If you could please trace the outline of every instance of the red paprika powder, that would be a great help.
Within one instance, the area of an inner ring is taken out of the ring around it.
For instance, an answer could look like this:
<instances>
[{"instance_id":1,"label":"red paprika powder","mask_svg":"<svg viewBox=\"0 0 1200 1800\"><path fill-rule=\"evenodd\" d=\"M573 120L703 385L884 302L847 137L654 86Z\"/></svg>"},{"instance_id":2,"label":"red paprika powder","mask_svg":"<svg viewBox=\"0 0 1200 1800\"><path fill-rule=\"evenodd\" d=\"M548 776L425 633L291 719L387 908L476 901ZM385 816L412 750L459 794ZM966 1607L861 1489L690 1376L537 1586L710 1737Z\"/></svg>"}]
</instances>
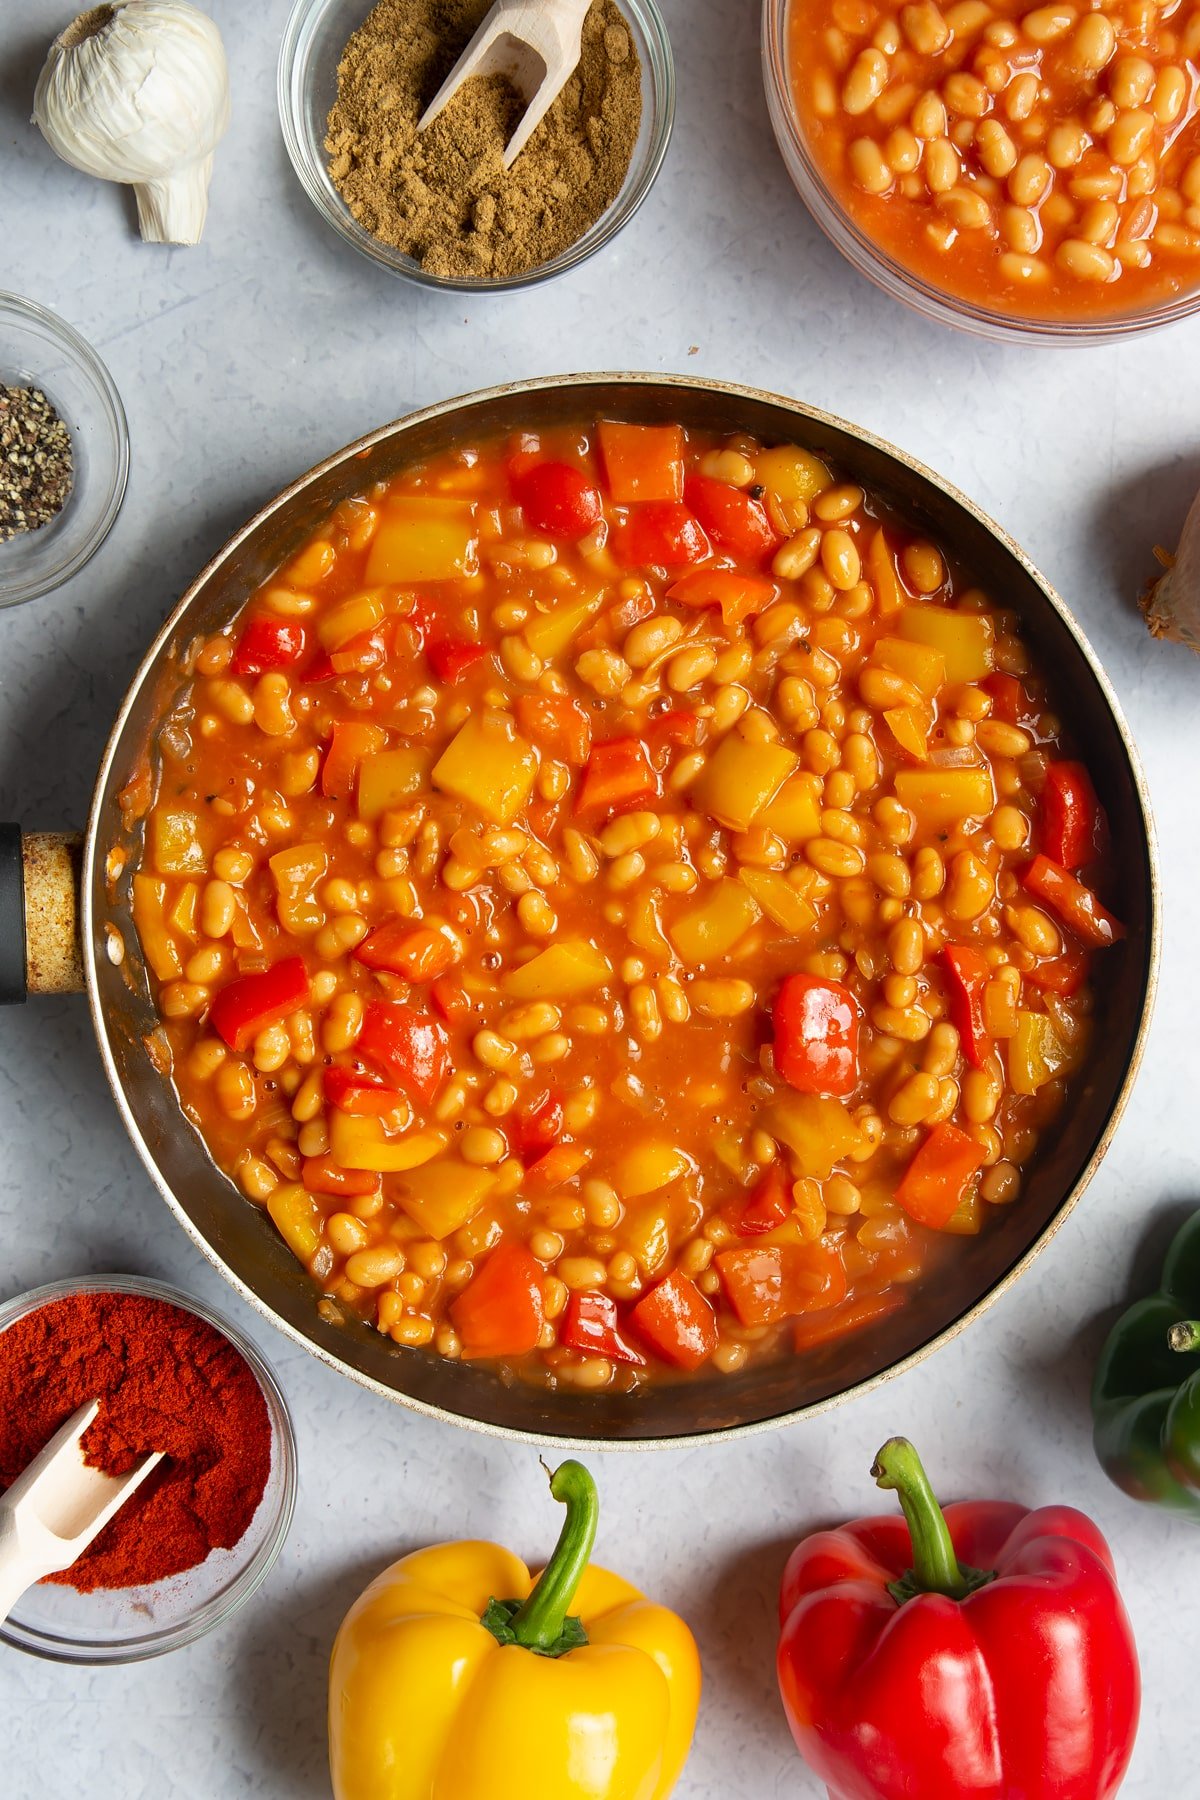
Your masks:
<instances>
[{"instance_id":1,"label":"red paprika powder","mask_svg":"<svg viewBox=\"0 0 1200 1800\"><path fill-rule=\"evenodd\" d=\"M0 1492L9 1486L80 1404L99 1397L100 1413L82 1441L87 1462L115 1474L124 1472L148 1450L162 1450L166 1459L69 1570L48 1578L86 1592L152 1583L195 1567L214 1549L233 1547L245 1533L262 1498L271 1463L271 1426L264 1398L253 1371L232 1344L204 1320L160 1299L113 1292L85 1292L50 1302L0 1333Z\"/></svg>"}]
</instances>

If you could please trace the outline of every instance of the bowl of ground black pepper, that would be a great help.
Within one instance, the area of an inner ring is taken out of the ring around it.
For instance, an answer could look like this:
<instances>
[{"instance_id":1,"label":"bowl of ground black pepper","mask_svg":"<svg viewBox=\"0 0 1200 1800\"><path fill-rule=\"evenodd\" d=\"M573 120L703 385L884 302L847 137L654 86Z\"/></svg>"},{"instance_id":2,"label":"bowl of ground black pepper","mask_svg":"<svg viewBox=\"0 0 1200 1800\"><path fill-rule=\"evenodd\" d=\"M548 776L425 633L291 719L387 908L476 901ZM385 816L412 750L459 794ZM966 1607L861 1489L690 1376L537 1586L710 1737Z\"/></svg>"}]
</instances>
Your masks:
<instances>
[{"instance_id":1,"label":"bowl of ground black pepper","mask_svg":"<svg viewBox=\"0 0 1200 1800\"><path fill-rule=\"evenodd\" d=\"M509 171L501 155L522 111L522 100L500 75L471 79L424 133L416 122L488 9L489 0L298 0L285 31L279 67L279 105L287 149L300 180L318 210L343 240L384 268L426 286L462 292L500 292L531 285L573 269L611 240L645 200L666 152L674 113L674 74L669 38L654 0L594 0L585 20L580 65Z\"/></svg>"},{"instance_id":2,"label":"bowl of ground black pepper","mask_svg":"<svg viewBox=\"0 0 1200 1800\"><path fill-rule=\"evenodd\" d=\"M107 368L83 338L54 313L30 300L0 291L0 608L16 605L52 590L78 572L99 549L119 513L128 477L129 443L124 407Z\"/></svg>"},{"instance_id":3,"label":"bowl of ground black pepper","mask_svg":"<svg viewBox=\"0 0 1200 1800\"><path fill-rule=\"evenodd\" d=\"M91 1665L137 1661L185 1645L222 1623L254 1594L275 1563L291 1522L296 1490L296 1447L288 1406L268 1365L238 1328L202 1303L151 1279L116 1275L55 1282L0 1305L0 1492L10 1485L83 1400L99 1399L100 1413L82 1440L85 1460L114 1474L124 1472L150 1448L163 1451L164 1460L72 1567L27 1589L0 1627L0 1642L52 1660Z\"/></svg>"}]
</instances>

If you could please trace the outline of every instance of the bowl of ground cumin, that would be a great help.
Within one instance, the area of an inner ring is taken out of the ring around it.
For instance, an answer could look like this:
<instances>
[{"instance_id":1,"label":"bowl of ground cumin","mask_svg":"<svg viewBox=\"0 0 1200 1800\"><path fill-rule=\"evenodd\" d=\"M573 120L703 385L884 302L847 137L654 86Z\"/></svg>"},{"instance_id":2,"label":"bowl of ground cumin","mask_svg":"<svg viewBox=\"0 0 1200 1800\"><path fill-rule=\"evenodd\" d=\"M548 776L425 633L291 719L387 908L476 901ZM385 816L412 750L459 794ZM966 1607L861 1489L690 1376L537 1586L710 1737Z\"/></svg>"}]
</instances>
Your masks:
<instances>
[{"instance_id":1,"label":"bowl of ground cumin","mask_svg":"<svg viewBox=\"0 0 1200 1800\"><path fill-rule=\"evenodd\" d=\"M488 9L489 0L298 0L285 31L279 66L279 110L289 156L316 209L345 241L385 269L421 284L458 291L506 291L568 272L608 242L631 218L648 194L666 152L674 111L674 71L668 35L654 0L594 0L585 20L580 64L509 171L501 157L524 105L505 77L472 79L423 134L416 122Z\"/></svg>"},{"instance_id":2,"label":"bowl of ground cumin","mask_svg":"<svg viewBox=\"0 0 1200 1800\"><path fill-rule=\"evenodd\" d=\"M116 519L124 497L129 467L129 431L120 397L105 365L80 335L50 310L15 294L0 292L0 608L19 604L56 588L79 571L99 549Z\"/></svg>"}]
</instances>

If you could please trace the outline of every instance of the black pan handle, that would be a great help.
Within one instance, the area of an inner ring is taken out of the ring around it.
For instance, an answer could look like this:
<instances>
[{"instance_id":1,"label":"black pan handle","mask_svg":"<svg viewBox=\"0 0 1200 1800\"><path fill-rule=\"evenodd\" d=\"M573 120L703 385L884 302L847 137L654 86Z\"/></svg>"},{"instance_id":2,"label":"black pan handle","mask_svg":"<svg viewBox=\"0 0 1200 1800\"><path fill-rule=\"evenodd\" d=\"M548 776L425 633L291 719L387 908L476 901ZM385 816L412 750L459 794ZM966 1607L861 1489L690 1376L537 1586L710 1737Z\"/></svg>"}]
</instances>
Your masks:
<instances>
[{"instance_id":1,"label":"black pan handle","mask_svg":"<svg viewBox=\"0 0 1200 1800\"><path fill-rule=\"evenodd\" d=\"M82 839L76 835L23 833L18 826L0 823L0 1004L23 1003L29 994L83 991L84 981L78 931L78 903Z\"/></svg>"}]
</instances>

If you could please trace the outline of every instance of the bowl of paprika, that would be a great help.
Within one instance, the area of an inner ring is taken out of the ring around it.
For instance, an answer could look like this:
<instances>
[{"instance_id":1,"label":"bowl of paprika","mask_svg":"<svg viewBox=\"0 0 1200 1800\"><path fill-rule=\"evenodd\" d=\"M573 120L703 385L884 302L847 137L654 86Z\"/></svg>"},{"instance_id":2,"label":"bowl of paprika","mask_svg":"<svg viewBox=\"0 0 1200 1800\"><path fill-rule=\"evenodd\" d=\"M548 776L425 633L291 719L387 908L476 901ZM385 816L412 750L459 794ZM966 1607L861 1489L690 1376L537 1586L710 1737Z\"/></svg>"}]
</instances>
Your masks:
<instances>
[{"instance_id":1,"label":"bowl of paprika","mask_svg":"<svg viewBox=\"0 0 1200 1800\"><path fill-rule=\"evenodd\" d=\"M115 1275L61 1281L38 1288L0 1305L0 1491L6 1489L83 1399L99 1398L101 1412L82 1442L90 1463L119 1474L151 1447L165 1452L162 1465L71 1567L27 1590L0 1627L0 1641L51 1660L87 1665L143 1660L191 1642L230 1617L259 1587L275 1563L290 1525L296 1490L296 1444L287 1404L269 1367L240 1330L202 1303L152 1279Z\"/></svg>"}]
</instances>

